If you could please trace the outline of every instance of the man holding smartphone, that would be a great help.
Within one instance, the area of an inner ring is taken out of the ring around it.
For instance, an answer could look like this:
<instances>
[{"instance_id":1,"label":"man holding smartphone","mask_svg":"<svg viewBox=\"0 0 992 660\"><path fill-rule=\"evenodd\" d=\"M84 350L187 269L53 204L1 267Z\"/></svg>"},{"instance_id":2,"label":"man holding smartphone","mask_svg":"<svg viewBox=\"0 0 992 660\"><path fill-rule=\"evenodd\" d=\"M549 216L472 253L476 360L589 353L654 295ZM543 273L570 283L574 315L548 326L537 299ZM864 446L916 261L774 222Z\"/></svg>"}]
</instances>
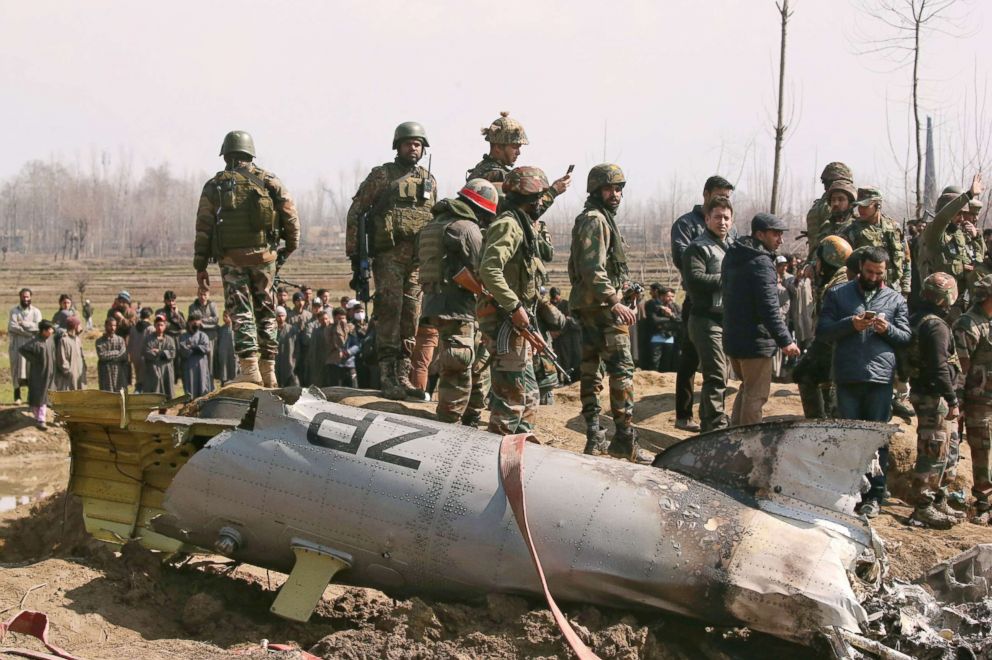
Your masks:
<instances>
[{"instance_id":1,"label":"man holding smartphone","mask_svg":"<svg viewBox=\"0 0 992 660\"><path fill-rule=\"evenodd\" d=\"M900 293L886 285L885 280L888 256L883 248L869 247L859 252L859 273L853 281L832 288L825 294L816 332L816 337L834 345L833 370L836 388L838 414L840 418L888 422L892 414L892 385L896 371L895 348L908 345L911 336L907 304ZM885 490L885 471L888 465L888 447L878 450L882 474L869 476L872 488L864 497L860 511L869 518L877 515Z\"/></svg>"}]
</instances>

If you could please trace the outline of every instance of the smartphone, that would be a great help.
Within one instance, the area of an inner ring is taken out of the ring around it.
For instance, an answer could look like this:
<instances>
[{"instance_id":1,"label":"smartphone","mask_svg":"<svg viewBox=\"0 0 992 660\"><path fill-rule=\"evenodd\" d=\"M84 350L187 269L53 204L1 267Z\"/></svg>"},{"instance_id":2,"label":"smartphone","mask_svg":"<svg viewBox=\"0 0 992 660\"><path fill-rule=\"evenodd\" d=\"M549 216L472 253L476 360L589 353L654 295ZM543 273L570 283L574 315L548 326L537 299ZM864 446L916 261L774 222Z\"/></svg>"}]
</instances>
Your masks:
<instances>
[{"instance_id":1,"label":"smartphone","mask_svg":"<svg viewBox=\"0 0 992 660\"><path fill-rule=\"evenodd\" d=\"M570 164L567 169L566 174L566 176L571 174L574 170L575 166L574 164Z\"/></svg>"},{"instance_id":2,"label":"smartphone","mask_svg":"<svg viewBox=\"0 0 992 660\"><path fill-rule=\"evenodd\" d=\"M876 312L872 311L865 311L864 314L864 319L869 320L873 320L876 316Z\"/></svg>"}]
</instances>

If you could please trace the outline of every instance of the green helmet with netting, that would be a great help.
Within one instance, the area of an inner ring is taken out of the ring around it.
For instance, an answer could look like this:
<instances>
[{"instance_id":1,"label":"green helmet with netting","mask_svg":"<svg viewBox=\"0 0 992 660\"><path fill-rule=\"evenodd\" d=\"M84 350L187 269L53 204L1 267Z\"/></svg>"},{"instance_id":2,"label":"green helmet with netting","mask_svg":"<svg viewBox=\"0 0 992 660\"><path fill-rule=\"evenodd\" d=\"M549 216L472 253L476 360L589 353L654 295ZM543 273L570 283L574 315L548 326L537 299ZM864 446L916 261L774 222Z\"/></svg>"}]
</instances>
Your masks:
<instances>
[{"instance_id":1,"label":"green helmet with netting","mask_svg":"<svg viewBox=\"0 0 992 660\"><path fill-rule=\"evenodd\" d=\"M253 158L256 156L254 143L252 137L247 131L235 130L226 134L220 150L220 156L225 156L231 153L245 153Z\"/></svg>"},{"instance_id":2,"label":"green helmet with netting","mask_svg":"<svg viewBox=\"0 0 992 660\"><path fill-rule=\"evenodd\" d=\"M502 187L504 193L526 197L543 193L549 186L548 180L545 174L540 168L530 166L516 167L507 175Z\"/></svg>"},{"instance_id":3,"label":"green helmet with netting","mask_svg":"<svg viewBox=\"0 0 992 660\"><path fill-rule=\"evenodd\" d=\"M414 138L420 139L423 143L423 147L430 147L424 127L418 122L411 121L405 122L398 125L395 130L392 145L392 149L397 149L402 140Z\"/></svg>"},{"instance_id":4,"label":"green helmet with netting","mask_svg":"<svg viewBox=\"0 0 992 660\"><path fill-rule=\"evenodd\" d=\"M520 122L509 117L509 112L503 111L498 119L494 120L487 128L483 128L481 132L487 142L494 144L516 144L523 145L530 144L523 126Z\"/></svg>"},{"instance_id":5,"label":"green helmet with netting","mask_svg":"<svg viewBox=\"0 0 992 660\"><path fill-rule=\"evenodd\" d=\"M841 162L832 162L826 165L821 175L821 182L827 184L839 180L844 180L853 182L853 172L847 165Z\"/></svg>"},{"instance_id":6,"label":"green helmet with netting","mask_svg":"<svg viewBox=\"0 0 992 660\"><path fill-rule=\"evenodd\" d=\"M921 296L924 300L929 302L942 308L949 308L957 300L958 294L957 282L953 276L943 272L935 272L928 276L924 281L922 287Z\"/></svg>"},{"instance_id":7,"label":"green helmet with netting","mask_svg":"<svg viewBox=\"0 0 992 660\"><path fill-rule=\"evenodd\" d=\"M618 184L622 186L626 183L625 177L623 171L618 165L610 163L604 163L595 166L590 170L587 180L587 193L594 193L604 186Z\"/></svg>"},{"instance_id":8,"label":"green helmet with netting","mask_svg":"<svg viewBox=\"0 0 992 660\"><path fill-rule=\"evenodd\" d=\"M830 235L822 240L817 249L822 260L828 264L836 268L840 268L844 266L848 258L852 253L852 247L849 242L840 236L834 235Z\"/></svg>"}]
</instances>

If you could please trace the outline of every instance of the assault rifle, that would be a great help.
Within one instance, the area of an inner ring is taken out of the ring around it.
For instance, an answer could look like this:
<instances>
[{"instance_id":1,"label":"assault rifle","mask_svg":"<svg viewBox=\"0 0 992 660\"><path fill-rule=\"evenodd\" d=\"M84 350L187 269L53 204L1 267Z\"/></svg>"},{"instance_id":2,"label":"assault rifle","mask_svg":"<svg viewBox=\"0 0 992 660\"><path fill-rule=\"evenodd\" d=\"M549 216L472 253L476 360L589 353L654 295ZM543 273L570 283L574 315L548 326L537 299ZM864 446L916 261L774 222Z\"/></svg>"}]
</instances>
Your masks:
<instances>
[{"instance_id":1,"label":"assault rifle","mask_svg":"<svg viewBox=\"0 0 992 660\"><path fill-rule=\"evenodd\" d=\"M536 353L542 355L552 363L566 384L571 381L568 373L560 364L559 359L551 347L543 338L534 324L533 317L530 317L530 326L523 328L514 326L507 315L501 326L497 339L497 350L504 352L508 350L509 336L511 332L518 334L530 344ZM492 301L493 296L467 267L463 267L451 280L467 291L480 295Z\"/></svg>"},{"instance_id":2,"label":"assault rifle","mask_svg":"<svg viewBox=\"0 0 992 660\"><path fill-rule=\"evenodd\" d=\"M299 284L288 280L281 276L278 271L277 272L273 279L273 286L277 288L284 285L303 291L306 287L306 284Z\"/></svg>"},{"instance_id":3,"label":"assault rifle","mask_svg":"<svg viewBox=\"0 0 992 660\"><path fill-rule=\"evenodd\" d=\"M348 285L356 292L356 298L362 302L369 302L371 298L369 284L371 277L371 264L373 256L371 240L370 211L366 210L358 216L357 229L357 247L355 255L351 259L353 277Z\"/></svg>"}]
</instances>

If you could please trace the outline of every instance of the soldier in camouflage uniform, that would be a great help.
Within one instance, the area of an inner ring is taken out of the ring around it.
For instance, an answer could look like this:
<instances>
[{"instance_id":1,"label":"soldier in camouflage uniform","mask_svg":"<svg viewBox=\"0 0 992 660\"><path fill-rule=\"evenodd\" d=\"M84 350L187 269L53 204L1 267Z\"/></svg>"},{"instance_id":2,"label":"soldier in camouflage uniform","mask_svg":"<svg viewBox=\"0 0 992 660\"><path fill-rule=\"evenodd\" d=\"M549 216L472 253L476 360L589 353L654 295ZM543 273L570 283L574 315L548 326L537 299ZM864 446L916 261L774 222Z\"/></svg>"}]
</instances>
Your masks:
<instances>
[{"instance_id":1,"label":"soldier in camouflage uniform","mask_svg":"<svg viewBox=\"0 0 992 660\"><path fill-rule=\"evenodd\" d=\"M973 473L972 492L976 499L976 522L988 523L992 502L992 484L990 452L992 448L992 276L985 276L977 281L972 288L974 300L970 308L953 325L955 347L964 377L963 398L967 442L971 450Z\"/></svg>"},{"instance_id":2,"label":"soldier in camouflage uniform","mask_svg":"<svg viewBox=\"0 0 992 660\"><path fill-rule=\"evenodd\" d=\"M626 178L618 165L604 163L591 168L587 183L587 198L583 211L576 219L573 228L568 270L571 287L569 306L581 325L582 347L580 393L587 440L585 454L606 453L614 457L637 460L636 432L633 426L634 392L633 387L634 365L628 328L636 321L636 313L622 302L623 288L629 283L625 242L616 225L615 216L622 199ZM608 374L610 409L616 429L609 446L605 446L605 432L599 426L600 411L599 394L602 390L601 363Z\"/></svg>"},{"instance_id":3,"label":"soldier in camouflage uniform","mask_svg":"<svg viewBox=\"0 0 992 660\"><path fill-rule=\"evenodd\" d=\"M415 256L415 239L419 231L432 219L431 210L436 201L436 181L429 172L418 164L429 145L423 126L415 122L405 122L395 129L392 146L398 153L394 161L375 167L359 187L347 214L346 253L349 258L355 256L358 248L358 222L361 215L367 212L371 227L371 242L375 256L372 266L375 294L374 314L376 329L376 342L383 396L390 399L403 399L407 395L422 398L423 392L414 387L409 378L411 360L420 313L421 293Z\"/></svg>"},{"instance_id":4,"label":"soldier in camouflage uniform","mask_svg":"<svg viewBox=\"0 0 992 660\"><path fill-rule=\"evenodd\" d=\"M277 176L254 165L255 149L252 137L245 131L232 131L225 136L220 152L227 166L205 184L199 201L194 248L194 266L199 289L206 291L211 287L206 265L213 259L219 263L225 296L225 307L232 319L235 351L240 360L240 375L234 380L276 387L275 360L278 348L275 308L272 290L276 268L299 246L300 224L294 202Z\"/></svg>"},{"instance_id":5,"label":"soldier in camouflage uniform","mask_svg":"<svg viewBox=\"0 0 992 660\"><path fill-rule=\"evenodd\" d=\"M912 518L929 527L948 530L964 516L951 508L946 499L949 456L957 451L958 438L956 419L960 413L956 390L960 369L950 328L944 319L957 297L957 287L954 277L939 271L926 278L923 283L920 308L909 318L913 334L907 356L910 369L911 401L917 416L917 454L913 483L915 509Z\"/></svg>"},{"instance_id":6,"label":"soldier in camouflage uniform","mask_svg":"<svg viewBox=\"0 0 992 660\"><path fill-rule=\"evenodd\" d=\"M936 272L944 272L955 277L959 292L966 293L968 284L975 279L969 277L985 257L985 243L978 228L968 220L969 204L971 200L978 199L983 190L981 175L975 175L970 190L966 191L956 186L949 186L943 190L936 204L936 216L922 231L917 245L919 277L923 279ZM963 310L959 309L951 317L952 322ZM962 300L968 296L961 295ZM961 299L959 305L964 306Z\"/></svg>"},{"instance_id":7,"label":"soldier in camouflage uniform","mask_svg":"<svg viewBox=\"0 0 992 660\"><path fill-rule=\"evenodd\" d=\"M476 296L452 280L463 269L476 272L482 244L482 236L479 225L488 223L495 215L498 203L497 191L491 183L481 178L468 181L456 198L443 200L432 208L434 219L422 229L417 242L417 258L420 265L420 282L424 292L423 321L429 323L439 331L440 352L438 356L439 378L436 391L438 398L436 413L440 421L476 426L484 403L480 380L473 375Z\"/></svg>"},{"instance_id":8,"label":"soldier in camouflage uniform","mask_svg":"<svg viewBox=\"0 0 992 660\"><path fill-rule=\"evenodd\" d=\"M477 316L491 357L490 432L504 434L527 432L531 430L539 398L533 363L532 346L517 332L506 332L511 328L526 328L532 325L535 306L538 299L538 236L533 216L548 185L546 175L537 167L520 167L511 171L503 183L506 209L499 214L485 232L479 271L480 280L494 298L480 300L477 306ZM504 343L498 342L503 327Z\"/></svg>"},{"instance_id":9,"label":"soldier in camouflage uniform","mask_svg":"<svg viewBox=\"0 0 992 660\"><path fill-rule=\"evenodd\" d=\"M850 168L842 162L831 162L826 166L821 174L821 179L825 192L821 197L814 201L807 215L806 222L810 258L814 255L820 241L829 233L824 233L823 226L831 220L831 216L835 213L831 199L834 190L831 189L834 183L839 181L846 182L849 186L853 186L853 174Z\"/></svg>"}]
</instances>

